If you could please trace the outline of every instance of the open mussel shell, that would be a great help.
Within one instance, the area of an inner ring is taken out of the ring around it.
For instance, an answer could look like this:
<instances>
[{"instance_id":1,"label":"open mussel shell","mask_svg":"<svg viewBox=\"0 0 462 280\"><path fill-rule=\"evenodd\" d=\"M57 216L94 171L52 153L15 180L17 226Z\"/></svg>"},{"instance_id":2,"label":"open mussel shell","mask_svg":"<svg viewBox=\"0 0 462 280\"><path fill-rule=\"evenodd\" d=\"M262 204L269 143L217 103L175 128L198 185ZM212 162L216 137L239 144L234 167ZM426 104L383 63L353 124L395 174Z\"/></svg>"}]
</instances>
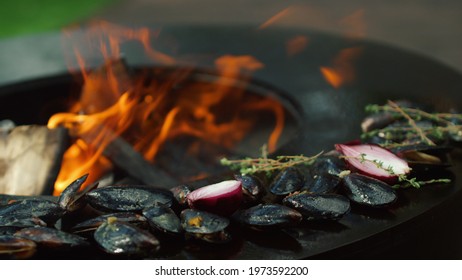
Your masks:
<instances>
[{"instance_id":1,"label":"open mussel shell","mask_svg":"<svg viewBox=\"0 0 462 280\"><path fill-rule=\"evenodd\" d=\"M302 217L301 213L289 207L278 204L259 204L259 205L243 210L238 211L232 215L233 219L242 224L250 228L259 230L276 229L290 227L298 225L301 221Z\"/></svg>"},{"instance_id":2,"label":"open mussel shell","mask_svg":"<svg viewBox=\"0 0 462 280\"><path fill-rule=\"evenodd\" d=\"M367 176L355 173L352 173L343 177L343 181L345 189L345 195L352 201L358 204L367 206L376 207L384 207L388 206L392 204L396 201L397 197L396 193L391 186L384 182Z\"/></svg>"},{"instance_id":3,"label":"open mussel shell","mask_svg":"<svg viewBox=\"0 0 462 280\"><path fill-rule=\"evenodd\" d=\"M64 209L68 210L68 209L70 205L76 198L77 194L81 187L88 177L88 174L86 174L81 177L72 182L72 183L63 190L58 199L58 204Z\"/></svg>"},{"instance_id":4,"label":"open mussel shell","mask_svg":"<svg viewBox=\"0 0 462 280\"><path fill-rule=\"evenodd\" d=\"M186 209L181 212L180 216L181 220L181 224L188 237L203 241L210 243L225 243L231 240L230 235L224 230L229 226L230 220L224 217L207 212L198 210L190 209Z\"/></svg>"},{"instance_id":5,"label":"open mussel shell","mask_svg":"<svg viewBox=\"0 0 462 280\"><path fill-rule=\"evenodd\" d=\"M350 211L350 202L346 197L336 194L324 194L302 193L290 195L283 199L283 204L300 212L305 219L310 220L339 220Z\"/></svg>"},{"instance_id":6,"label":"open mussel shell","mask_svg":"<svg viewBox=\"0 0 462 280\"><path fill-rule=\"evenodd\" d=\"M39 218L49 225L54 223L64 215L65 210L56 203L47 200L37 199L23 199L25 200L17 201L0 207L0 222L4 219L9 219L9 217L13 217L18 220L29 219L35 217Z\"/></svg>"},{"instance_id":7,"label":"open mussel shell","mask_svg":"<svg viewBox=\"0 0 462 280\"><path fill-rule=\"evenodd\" d=\"M259 202L265 194L266 193L264 185L260 179L256 176L248 174L246 175L235 175L235 179L241 182L242 191L243 195L244 201L246 204Z\"/></svg>"},{"instance_id":8,"label":"open mussel shell","mask_svg":"<svg viewBox=\"0 0 462 280\"><path fill-rule=\"evenodd\" d=\"M392 149L393 153L394 152L407 161L410 167L416 172L432 169L438 169L447 168L452 165L449 157L449 153L453 148L449 146L443 145L431 145L420 143L418 144L414 144L399 146Z\"/></svg>"},{"instance_id":9,"label":"open mussel shell","mask_svg":"<svg viewBox=\"0 0 462 280\"><path fill-rule=\"evenodd\" d=\"M297 168L293 167L289 167L284 169L274 178L269 187L271 193L278 196L285 195L300 190L303 186L304 182L304 178Z\"/></svg>"},{"instance_id":10,"label":"open mussel shell","mask_svg":"<svg viewBox=\"0 0 462 280\"><path fill-rule=\"evenodd\" d=\"M86 194L88 203L94 208L103 211L110 212L133 211L141 211L146 208L156 205L162 205L171 206L173 197L171 192L166 190L142 185L129 185L125 186L112 186L96 189Z\"/></svg>"},{"instance_id":11,"label":"open mussel shell","mask_svg":"<svg viewBox=\"0 0 462 280\"><path fill-rule=\"evenodd\" d=\"M119 221L114 217L110 217L107 221L100 225L94 233L94 239L102 249L109 254L133 256L149 256L156 253L160 246L158 239L150 233L132 225L131 224Z\"/></svg>"},{"instance_id":12,"label":"open mussel shell","mask_svg":"<svg viewBox=\"0 0 462 280\"><path fill-rule=\"evenodd\" d=\"M191 193L191 189L189 186L185 185L181 185L172 188L170 189L171 193L172 191L173 197L179 206L183 207L187 207L188 206L187 197L188 194Z\"/></svg>"},{"instance_id":13,"label":"open mussel shell","mask_svg":"<svg viewBox=\"0 0 462 280\"><path fill-rule=\"evenodd\" d=\"M31 240L33 241L42 247L58 249L67 249L86 246L90 245L85 238L70 233L64 232L54 228L42 227L36 227L32 228L25 228L15 233L15 236Z\"/></svg>"},{"instance_id":14,"label":"open mussel shell","mask_svg":"<svg viewBox=\"0 0 462 280\"><path fill-rule=\"evenodd\" d=\"M82 222L77 224L70 229L71 232L80 234L85 233L93 232L110 217L115 217L118 221L130 223L135 225L139 227L145 227L147 224L147 219L142 215L136 213L130 212L115 212L117 213L112 213L99 216Z\"/></svg>"},{"instance_id":15,"label":"open mussel shell","mask_svg":"<svg viewBox=\"0 0 462 280\"><path fill-rule=\"evenodd\" d=\"M143 215L147 220L150 226L153 230L171 235L180 235L183 231L179 217L175 213L171 208L164 206L153 206L155 207L148 208L143 210Z\"/></svg>"},{"instance_id":16,"label":"open mussel shell","mask_svg":"<svg viewBox=\"0 0 462 280\"><path fill-rule=\"evenodd\" d=\"M31 257L35 254L36 250L36 243L30 240L18 237L12 236L0 235L0 259L27 259Z\"/></svg>"}]
</instances>

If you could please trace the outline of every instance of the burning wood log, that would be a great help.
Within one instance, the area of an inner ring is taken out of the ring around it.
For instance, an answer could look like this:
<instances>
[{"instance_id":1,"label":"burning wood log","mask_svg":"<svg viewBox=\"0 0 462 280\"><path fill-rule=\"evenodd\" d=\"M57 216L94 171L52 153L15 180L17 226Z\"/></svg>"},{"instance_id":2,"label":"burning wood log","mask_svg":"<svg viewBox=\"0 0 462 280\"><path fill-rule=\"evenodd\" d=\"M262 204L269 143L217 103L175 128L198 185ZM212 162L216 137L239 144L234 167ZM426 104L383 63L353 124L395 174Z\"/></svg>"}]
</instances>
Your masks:
<instances>
[{"instance_id":1,"label":"burning wood log","mask_svg":"<svg viewBox=\"0 0 462 280\"><path fill-rule=\"evenodd\" d=\"M157 168L144 159L142 155L135 150L134 150L132 146L120 137L116 137L112 142L108 144L103 153L108 158L112 161L114 165L123 170L132 177L148 185L155 185L161 187L167 187L169 188L179 183L171 177L165 172Z\"/></svg>"},{"instance_id":2,"label":"burning wood log","mask_svg":"<svg viewBox=\"0 0 462 280\"><path fill-rule=\"evenodd\" d=\"M67 132L64 128L50 129L44 126L34 125L25 125L16 127L7 131L3 129L0 135L0 193L20 195L30 195L51 194L54 182L58 174L60 167L63 154L67 144Z\"/></svg>"}]
</instances>

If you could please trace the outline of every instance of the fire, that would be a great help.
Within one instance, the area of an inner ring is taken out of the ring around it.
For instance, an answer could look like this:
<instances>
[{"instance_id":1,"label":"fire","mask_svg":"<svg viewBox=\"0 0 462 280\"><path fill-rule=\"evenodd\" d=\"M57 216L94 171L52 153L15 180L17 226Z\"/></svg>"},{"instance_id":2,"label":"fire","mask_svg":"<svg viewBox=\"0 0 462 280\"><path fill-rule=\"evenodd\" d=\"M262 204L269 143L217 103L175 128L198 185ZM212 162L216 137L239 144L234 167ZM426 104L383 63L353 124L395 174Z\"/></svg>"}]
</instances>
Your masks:
<instances>
[{"instance_id":1,"label":"fire","mask_svg":"<svg viewBox=\"0 0 462 280\"><path fill-rule=\"evenodd\" d=\"M228 149L235 147L255 125L256 119L251 117L266 112L273 114L276 125L268 137L268 149L274 151L284 126L284 109L277 101L269 98L248 98L245 87L235 83L247 82L241 76L243 72L248 74L265 66L253 56L241 55L226 55L216 59L215 64L218 74L213 82L190 81L191 69L183 69L156 77L156 69L148 73L132 75L122 60L118 58L120 51L120 44L126 41L135 40L141 43L150 57L164 64L171 65L175 64L175 59L154 49L150 45L152 32L143 28L136 30L127 29L104 23L90 30L89 39L101 39L101 31L108 35L100 41L100 51L106 62L101 68L89 70L85 67L85 61L83 52L76 50L76 60L81 70L84 81L79 99L68 112L56 114L49 119L48 127L65 126L68 130L74 142L64 155L61 171L55 184L55 195L59 194L68 184L83 174L90 173L89 182L95 181L114 168L111 160L105 157L105 150L116 138L121 138L127 142L148 161L155 164L156 158L166 143L185 136ZM193 152L197 147L191 145L187 152ZM195 176L204 176L203 171Z\"/></svg>"},{"instance_id":2,"label":"fire","mask_svg":"<svg viewBox=\"0 0 462 280\"><path fill-rule=\"evenodd\" d=\"M351 83L355 80L356 72L354 67L354 63L357 58L361 53L362 49L358 47L352 47L341 50L334 58L331 66L321 66L320 70L325 79L332 87L337 88Z\"/></svg>"},{"instance_id":3,"label":"fire","mask_svg":"<svg viewBox=\"0 0 462 280\"><path fill-rule=\"evenodd\" d=\"M286 42L286 50L289 57L295 56L296 55L302 52L307 47L309 40L310 39L306 36L302 35L298 35L290 39Z\"/></svg>"},{"instance_id":4,"label":"fire","mask_svg":"<svg viewBox=\"0 0 462 280\"><path fill-rule=\"evenodd\" d=\"M264 29L272 25L276 22L285 17L288 15L291 9L291 7L287 7L276 14L260 25L257 29L260 30Z\"/></svg>"}]
</instances>

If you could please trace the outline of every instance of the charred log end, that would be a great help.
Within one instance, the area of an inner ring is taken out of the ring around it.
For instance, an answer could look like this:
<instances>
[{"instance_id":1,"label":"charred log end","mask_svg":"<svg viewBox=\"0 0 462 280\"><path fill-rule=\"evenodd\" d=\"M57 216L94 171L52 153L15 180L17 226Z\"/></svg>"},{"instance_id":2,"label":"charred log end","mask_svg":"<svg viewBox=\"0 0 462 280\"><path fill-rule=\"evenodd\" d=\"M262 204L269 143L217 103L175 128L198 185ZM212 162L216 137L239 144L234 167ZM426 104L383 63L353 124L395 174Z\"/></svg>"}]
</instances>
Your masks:
<instances>
[{"instance_id":1,"label":"charred log end","mask_svg":"<svg viewBox=\"0 0 462 280\"><path fill-rule=\"evenodd\" d=\"M4 133L0 135L0 193L19 195L29 195L52 194L54 183L59 172L62 160L63 154L68 144L68 134L65 128L49 129L45 126L33 125L17 126L8 133Z\"/></svg>"}]
</instances>

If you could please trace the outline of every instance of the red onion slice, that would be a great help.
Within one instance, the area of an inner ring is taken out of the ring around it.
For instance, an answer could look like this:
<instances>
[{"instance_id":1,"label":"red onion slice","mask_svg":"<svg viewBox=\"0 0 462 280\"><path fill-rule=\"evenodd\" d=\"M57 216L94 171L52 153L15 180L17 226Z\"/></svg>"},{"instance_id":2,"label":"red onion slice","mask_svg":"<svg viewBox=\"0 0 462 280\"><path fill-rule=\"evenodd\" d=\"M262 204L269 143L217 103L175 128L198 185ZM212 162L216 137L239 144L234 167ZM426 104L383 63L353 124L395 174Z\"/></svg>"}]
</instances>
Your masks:
<instances>
[{"instance_id":1,"label":"red onion slice","mask_svg":"<svg viewBox=\"0 0 462 280\"><path fill-rule=\"evenodd\" d=\"M407 174L411 170L407 162L397 156L391 152L383 148L376 145L363 144L357 145L352 145L336 144L335 148L346 157L346 161L352 166L362 173L378 179L388 181L386 180L394 179L399 175Z\"/></svg>"},{"instance_id":2,"label":"red onion slice","mask_svg":"<svg viewBox=\"0 0 462 280\"><path fill-rule=\"evenodd\" d=\"M191 208L197 209L225 216L230 215L236 211L240 207L242 199L242 195L241 182L236 180L229 180L218 183L202 187L188 194L187 199L188 203Z\"/></svg>"}]
</instances>

